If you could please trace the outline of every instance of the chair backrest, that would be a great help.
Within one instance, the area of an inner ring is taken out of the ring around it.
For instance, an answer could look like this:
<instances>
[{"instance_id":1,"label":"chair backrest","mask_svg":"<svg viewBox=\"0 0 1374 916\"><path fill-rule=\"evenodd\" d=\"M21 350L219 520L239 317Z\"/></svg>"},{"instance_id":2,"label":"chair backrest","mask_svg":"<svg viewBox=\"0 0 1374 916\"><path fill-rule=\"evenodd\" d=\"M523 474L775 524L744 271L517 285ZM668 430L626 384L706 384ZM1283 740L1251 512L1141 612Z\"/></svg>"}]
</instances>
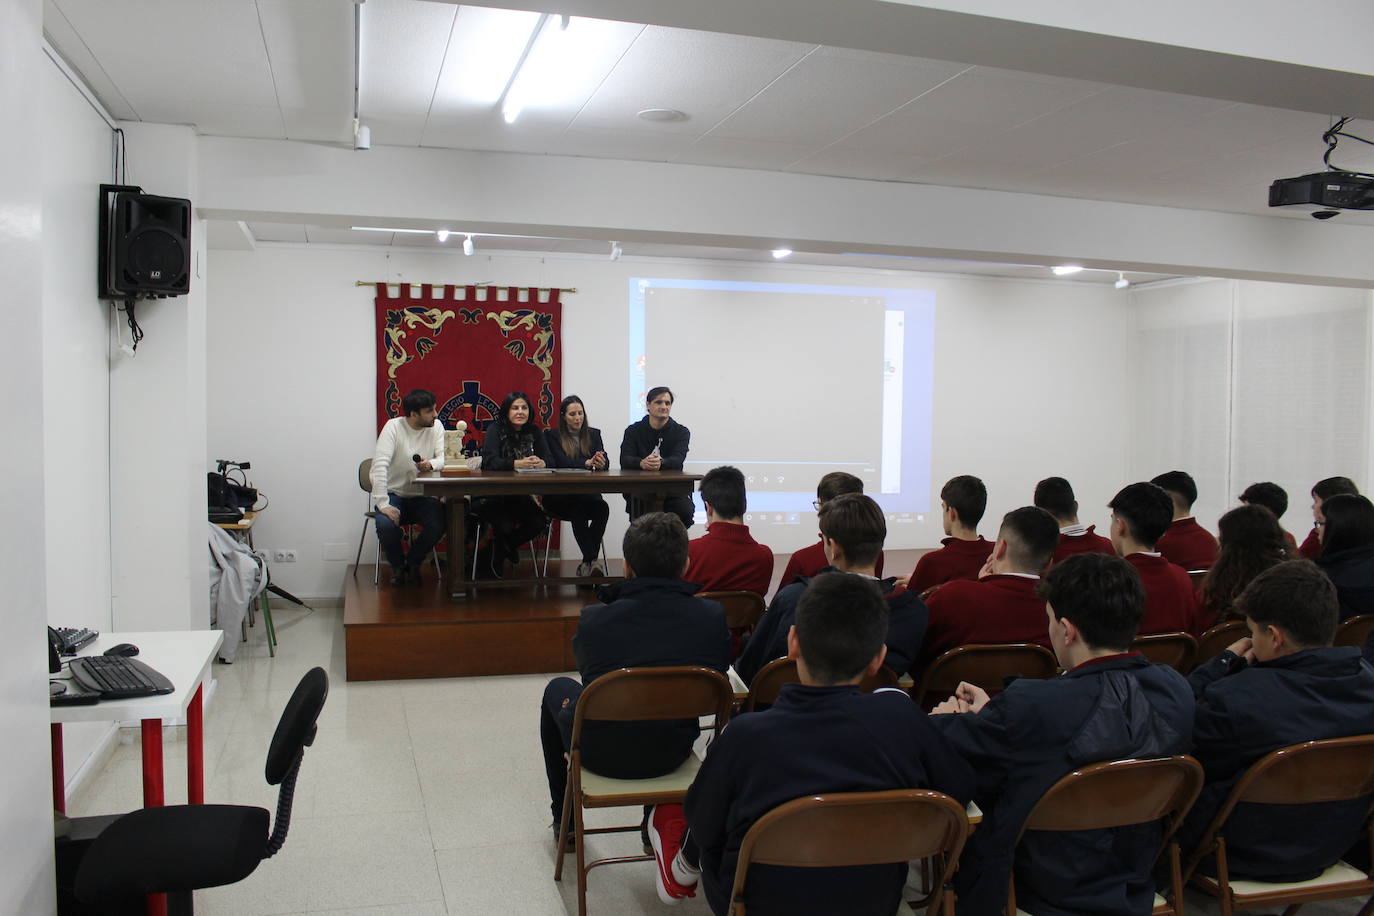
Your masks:
<instances>
[{"instance_id":1,"label":"chair backrest","mask_svg":"<svg viewBox=\"0 0 1374 916\"><path fill-rule=\"evenodd\" d=\"M360 462L358 469L358 479L360 488L366 492L370 493L372 485L371 478L371 470L373 459L369 457Z\"/></svg>"},{"instance_id":2,"label":"chair backrest","mask_svg":"<svg viewBox=\"0 0 1374 916\"><path fill-rule=\"evenodd\" d=\"M579 749L582 729L586 720L607 721L643 721L697 718L714 715L717 732L728 720L734 696L728 680L723 673L705 667L675 666L625 668L602 675L585 687L577 702L572 735L572 749Z\"/></svg>"},{"instance_id":3,"label":"chair backrest","mask_svg":"<svg viewBox=\"0 0 1374 916\"><path fill-rule=\"evenodd\" d=\"M921 680L912 690L912 697L925 708L950 696L962 680L980 687L992 695L1002 691L1006 677L1023 677L1041 679L1054 676L1058 670L1058 661L1049 649L1034 643L968 645L955 648L944 653L929 666Z\"/></svg>"},{"instance_id":4,"label":"chair backrest","mask_svg":"<svg viewBox=\"0 0 1374 916\"><path fill-rule=\"evenodd\" d=\"M328 677L323 668L317 666L311 669L301 678L283 710L269 747L265 769L265 779L271 785L280 785L276 818L265 856L274 855L284 844L289 827L294 788L306 747L313 745L317 730L317 720L328 695Z\"/></svg>"},{"instance_id":5,"label":"chair backrest","mask_svg":"<svg viewBox=\"0 0 1374 916\"><path fill-rule=\"evenodd\" d=\"M1166 665L1184 674L1191 670L1197 654L1197 641L1191 634L1181 632L1140 635L1131 645L1132 650L1140 653L1153 663Z\"/></svg>"},{"instance_id":6,"label":"chair backrest","mask_svg":"<svg viewBox=\"0 0 1374 916\"><path fill-rule=\"evenodd\" d=\"M739 591L707 591L699 592L696 597L717 601L721 604L725 611L727 628L736 629L754 628L767 608L763 598L755 592L738 590Z\"/></svg>"},{"instance_id":7,"label":"chair backrest","mask_svg":"<svg viewBox=\"0 0 1374 916\"><path fill-rule=\"evenodd\" d=\"M1214 658L1236 641L1249 635L1248 626L1241 620L1232 620L1215 625L1204 632L1198 639L1195 660L1199 665Z\"/></svg>"},{"instance_id":8,"label":"chair backrest","mask_svg":"<svg viewBox=\"0 0 1374 916\"><path fill-rule=\"evenodd\" d=\"M1340 646L1350 646L1362 649L1371 630L1374 630L1374 614L1364 614L1351 617L1341 622L1338 626L1333 645Z\"/></svg>"},{"instance_id":9,"label":"chair backrest","mask_svg":"<svg viewBox=\"0 0 1374 916\"><path fill-rule=\"evenodd\" d=\"M770 811L753 824L745 836L740 849L732 895L735 914L745 913L749 864L807 867L836 867L903 862L943 856L943 872L933 886L946 885L970 830L964 808L946 794L928 790L892 790L888 791L815 795L794 800Z\"/></svg>"},{"instance_id":10,"label":"chair backrest","mask_svg":"<svg viewBox=\"0 0 1374 916\"><path fill-rule=\"evenodd\" d=\"M1060 831L1092 830L1155 822L1166 819L1164 838L1166 842L1195 800L1203 784L1203 771L1199 763L1190 756L1179 755L1165 758L1119 760L1098 763L1075 770L1059 780L1037 801L1021 830Z\"/></svg>"}]
</instances>

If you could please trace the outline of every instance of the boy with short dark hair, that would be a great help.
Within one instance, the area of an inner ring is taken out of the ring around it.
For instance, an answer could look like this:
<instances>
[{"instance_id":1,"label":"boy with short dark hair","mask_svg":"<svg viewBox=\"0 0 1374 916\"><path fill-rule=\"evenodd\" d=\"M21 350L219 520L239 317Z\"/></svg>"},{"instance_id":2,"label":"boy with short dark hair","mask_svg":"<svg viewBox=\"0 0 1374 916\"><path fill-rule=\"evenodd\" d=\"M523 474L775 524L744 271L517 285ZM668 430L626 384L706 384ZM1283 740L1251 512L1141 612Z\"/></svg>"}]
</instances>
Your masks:
<instances>
[{"instance_id":1,"label":"boy with short dark hair","mask_svg":"<svg viewBox=\"0 0 1374 916\"><path fill-rule=\"evenodd\" d=\"M1188 571L1209 569L1215 560L1218 548L1217 538L1198 524L1192 513L1192 507L1197 498L1197 487L1192 477L1184 471L1174 470L1157 476L1150 481L1170 494L1172 505L1172 520L1170 526L1157 542L1156 549L1168 560Z\"/></svg>"},{"instance_id":2,"label":"boy with short dark hair","mask_svg":"<svg viewBox=\"0 0 1374 916\"><path fill-rule=\"evenodd\" d=\"M992 551L994 545L977 534L977 527L987 507L987 489L979 478L963 474L949 480L941 490L942 522L945 537L941 542L942 546L921 556L908 582L908 587L919 595L931 588L953 579L974 579Z\"/></svg>"},{"instance_id":3,"label":"boy with short dark hair","mask_svg":"<svg viewBox=\"0 0 1374 916\"><path fill-rule=\"evenodd\" d=\"M1258 505L1268 509L1273 513L1276 519L1280 519L1288 507L1288 496L1285 490L1276 483L1267 481L1254 483L1247 487L1238 498L1243 505ZM1285 529L1281 529L1283 536L1289 547L1292 554L1296 555L1298 547L1295 537Z\"/></svg>"},{"instance_id":4,"label":"boy with short dark hair","mask_svg":"<svg viewBox=\"0 0 1374 916\"><path fill-rule=\"evenodd\" d=\"M1095 534L1095 525L1083 526L1078 519L1079 506L1071 484L1064 477L1051 477L1041 480L1034 489L1033 505L1049 512L1058 522L1060 534L1053 562L1058 562L1072 555L1083 553L1101 553L1107 555L1115 555L1110 539Z\"/></svg>"},{"instance_id":5,"label":"boy with short dark hair","mask_svg":"<svg viewBox=\"0 0 1374 916\"><path fill-rule=\"evenodd\" d=\"M1117 553L1135 568L1145 591L1145 607L1139 630L1142 635L1169 632L1191 632L1197 629L1199 615L1197 597L1190 578L1185 570L1156 551L1156 543L1168 529L1173 512L1173 503L1168 493L1154 483L1139 482L1127 486L1117 493L1108 504L1112 510L1110 536Z\"/></svg>"},{"instance_id":6,"label":"boy with short dark hair","mask_svg":"<svg viewBox=\"0 0 1374 916\"><path fill-rule=\"evenodd\" d=\"M813 544L795 551L791 556L778 582L778 590L803 578L813 578L830 563L824 553L823 544L819 541ZM864 493L863 480L848 472L836 471L825 474L818 483L813 506L817 512L831 499L847 493ZM881 578L883 567L883 555L881 551L875 565L875 574Z\"/></svg>"},{"instance_id":7,"label":"boy with short dark hair","mask_svg":"<svg viewBox=\"0 0 1374 916\"><path fill-rule=\"evenodd\" d=\"M753 591L762 597L766 595L771 579L774 559L771 549L753 539L743 519L747 506L744 474L734 467L722 466L710 470L702 478L699 489L707 513L707 533L689 542L689 563L684 578L700 586L702 591Z\"/></svg>"}]
</instances>

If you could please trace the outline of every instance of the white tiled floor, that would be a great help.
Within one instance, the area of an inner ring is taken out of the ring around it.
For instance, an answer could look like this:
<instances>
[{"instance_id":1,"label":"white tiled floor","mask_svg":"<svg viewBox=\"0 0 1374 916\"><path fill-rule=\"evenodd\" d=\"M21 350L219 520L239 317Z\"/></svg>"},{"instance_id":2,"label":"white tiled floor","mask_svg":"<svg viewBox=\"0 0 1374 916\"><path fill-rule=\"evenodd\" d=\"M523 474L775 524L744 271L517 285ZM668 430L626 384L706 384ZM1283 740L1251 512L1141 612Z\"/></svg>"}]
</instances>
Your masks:
<instances>
[{"instance_id":1,"label":"white tiled floor","mask_svg":"<svg viewBox=\"0 0 1374 916\"><path fill-rule=\"evenodd\" d=\"M315 744L305 755L286 847L240 884L197 893L197 913L205 916L328 913L337 916L428 916L519 913L523 916L560 916L578 911L572 857L562 883L552 881L553 850L537 727L538 700L549 675L354 683L345 680L341 610L275 610L280 642L277 658L269 658L259 624L233 666L215 666L218 685L205 716L206 801L261 805L275 811L276 793L263 778L267 744L289 694L304 671L318 664L330 673L330 691ZM124 812L141 804L141 765L135 731L127 729L109 763L68 804L72 815ZM589 882L589 909L598 916L670 912L655 896L650 862L597 868ZM166 765L169 803L184 802L185 743L181 728L166 734ZM633 854L639 850L636 833L594 838L588 845L592 854ZM1359 910L1354 902L1304 906L1310 916L1343 916ZM592 824L627 823L637 818L633 811L593 812ZM702 916L710 911L699 897L670 910L685 916ZM1215 913L1214 906L1190 895L1189 912Z\"/></svg>"}]
</instances>

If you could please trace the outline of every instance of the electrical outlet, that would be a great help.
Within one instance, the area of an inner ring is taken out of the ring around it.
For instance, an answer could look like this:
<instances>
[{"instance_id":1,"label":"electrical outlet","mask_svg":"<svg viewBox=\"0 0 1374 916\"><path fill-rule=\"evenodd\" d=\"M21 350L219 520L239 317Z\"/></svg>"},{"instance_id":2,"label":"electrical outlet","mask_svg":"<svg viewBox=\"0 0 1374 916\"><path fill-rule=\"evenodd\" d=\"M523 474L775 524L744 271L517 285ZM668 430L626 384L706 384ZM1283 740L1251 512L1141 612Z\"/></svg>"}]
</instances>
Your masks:
<instances>
[{"instance_id":1,"label":"electrical outlet","mask_svg":"<svg viewBox=\"0 0 1374 916\"><path fill-rule=\"evenodd\" d=\"M297 561L297 551L294 549L288 549L283 551L284 557L284 562L293 563Z\"/></svg>"},{"instance_id":2,"label":"electrical outlet","mask_svg":"<svg viewBox=\"0 0 1374 916\"><path fill-rule=\"evenodd\" d=\"M297 561L297 553L295 549L277 549L272 552L272 559L275 562L288 563L293 563Z\"/></svg>"}]
</instances>

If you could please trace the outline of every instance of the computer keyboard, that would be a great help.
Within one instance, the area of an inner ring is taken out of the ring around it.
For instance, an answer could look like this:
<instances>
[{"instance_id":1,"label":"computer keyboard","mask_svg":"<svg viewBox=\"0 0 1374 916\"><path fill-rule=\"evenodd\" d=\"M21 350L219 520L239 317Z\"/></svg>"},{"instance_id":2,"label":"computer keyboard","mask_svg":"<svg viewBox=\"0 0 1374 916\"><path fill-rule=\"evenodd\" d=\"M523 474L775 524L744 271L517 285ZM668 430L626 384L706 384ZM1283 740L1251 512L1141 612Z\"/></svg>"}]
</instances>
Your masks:
<instances>
[{"instance_id":1,"label":"computer keyboard","mask_svg":"<svg viewBox=\"0 0 1374 916\"><path fill-rule=\"evenodd\" d=\"M104 698L131 698L171 693L175 688L164 675L138 660L121 656L86 656L75 658L68 664L73 680L84 690L99 692Z\"/></svg>"},{"instance_id":2,"label":"computer keyboard","mask_svg":"<svg viewBox=\"0 0 1374 916\"><path fill-rule=\"evenodd\" d=\"M99 633L87 628L72 628L61 627L54 629L62 643L58 654L65 656L71 656L98 637Z\"/></svg>"}]
</instances>

